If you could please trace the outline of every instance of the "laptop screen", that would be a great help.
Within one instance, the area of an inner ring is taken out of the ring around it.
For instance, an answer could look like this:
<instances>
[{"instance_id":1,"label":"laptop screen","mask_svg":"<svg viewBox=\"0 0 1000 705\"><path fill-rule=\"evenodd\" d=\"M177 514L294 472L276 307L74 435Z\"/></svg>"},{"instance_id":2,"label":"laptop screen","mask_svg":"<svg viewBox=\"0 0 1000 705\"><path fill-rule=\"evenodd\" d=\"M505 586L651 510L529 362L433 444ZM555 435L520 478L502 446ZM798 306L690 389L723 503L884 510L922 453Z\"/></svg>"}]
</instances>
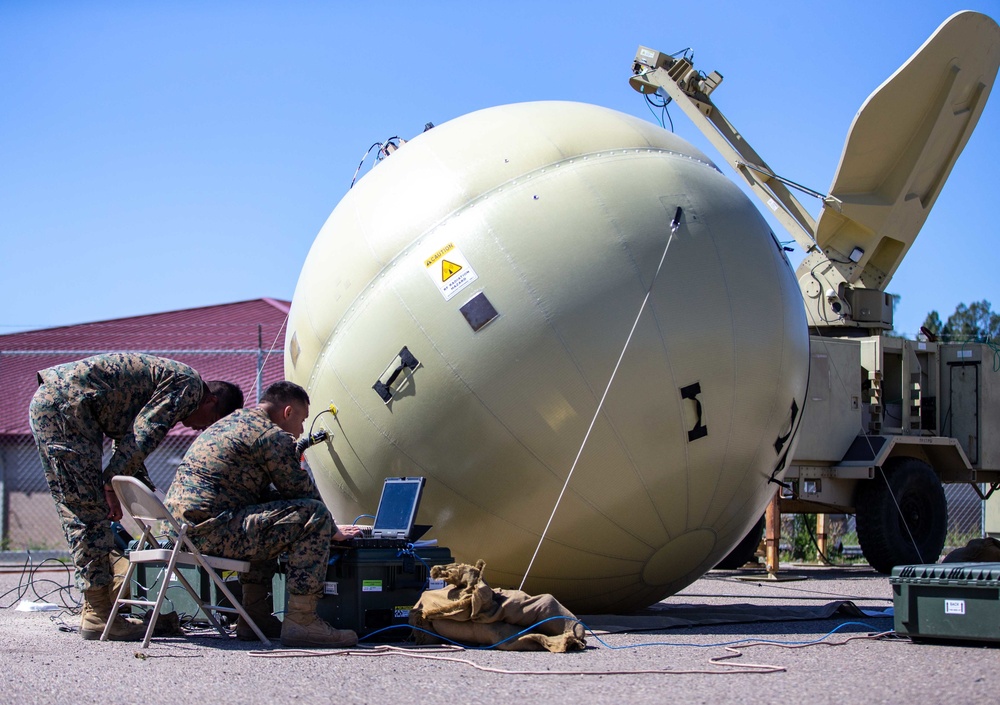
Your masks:
<instances>
[{"instance_id":1,"label":"laptop screen","mask_svg":"<svg viewBox=\"0 0 1000 705\"><path fill-rule=\"evenodd\" d=\"M419 477L409 477L405 478L386 478L372 531L374 537L409 538L415 520L425 478Z\"/></svg>"}]
</instances>

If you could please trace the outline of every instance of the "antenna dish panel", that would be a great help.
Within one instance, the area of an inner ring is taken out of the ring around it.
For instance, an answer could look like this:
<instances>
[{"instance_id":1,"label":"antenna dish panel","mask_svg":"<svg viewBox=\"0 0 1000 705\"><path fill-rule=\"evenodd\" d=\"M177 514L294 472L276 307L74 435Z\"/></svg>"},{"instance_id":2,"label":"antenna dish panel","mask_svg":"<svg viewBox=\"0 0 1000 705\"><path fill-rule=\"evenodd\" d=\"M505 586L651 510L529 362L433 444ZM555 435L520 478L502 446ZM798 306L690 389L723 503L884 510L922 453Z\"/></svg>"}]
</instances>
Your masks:
<instances>
[{"instance_id":1,"label":"antenna dish panel","mask_svg":"<svg viewBox=\"0 0 1000 705\"><path fill-rule=\"evenodd\" d=\"M979 119L1000 66L1000 28L991 18L976 12L959 12L944 22L922 47L867 99L852 123L830 192L843 205L824 208L817 225L817 242L828 254L846 260L857 247L865 252L851 282L883 291L917 235Z\"/></svg>"}]
</instances>

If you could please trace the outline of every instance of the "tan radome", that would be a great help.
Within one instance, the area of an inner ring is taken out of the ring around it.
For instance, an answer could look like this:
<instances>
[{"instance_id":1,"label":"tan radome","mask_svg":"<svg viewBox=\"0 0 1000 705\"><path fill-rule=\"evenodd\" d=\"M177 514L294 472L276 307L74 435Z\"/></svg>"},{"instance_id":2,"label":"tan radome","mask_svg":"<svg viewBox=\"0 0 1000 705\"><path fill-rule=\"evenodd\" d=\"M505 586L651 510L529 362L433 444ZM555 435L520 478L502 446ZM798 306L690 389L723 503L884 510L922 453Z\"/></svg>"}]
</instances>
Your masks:
<instances>
[{"instance_id":1,"label":"tan radome","mask_svg":"<svg viewBox=\"0 0 1000 705\"><path fill-rule=\"evenodd\" d=\"M308 388L315 416L332 402L339 412L317 417L314 430L327 429L331 438L306 452L324 498L341 523L375 509L386 476L426 476L427 484L418 521L461 562L487 561L486 580L495 587L519 587L545 533L522 589L532 593L550 592L578 613L646 607L688 585L716 564L759 519L782 474L806 391L809 358L807 326L796 279L780 245L752 203L706 156L673 134L638 119L603 107L567 102L534 102L485 109L439 125L408 142L359 181L338 204L311 247L295 292L286 335L285 377ZM400 365L403 346L420 365ZM387 385L388 403L372 386Z\"/></svg>"}]
</instances>

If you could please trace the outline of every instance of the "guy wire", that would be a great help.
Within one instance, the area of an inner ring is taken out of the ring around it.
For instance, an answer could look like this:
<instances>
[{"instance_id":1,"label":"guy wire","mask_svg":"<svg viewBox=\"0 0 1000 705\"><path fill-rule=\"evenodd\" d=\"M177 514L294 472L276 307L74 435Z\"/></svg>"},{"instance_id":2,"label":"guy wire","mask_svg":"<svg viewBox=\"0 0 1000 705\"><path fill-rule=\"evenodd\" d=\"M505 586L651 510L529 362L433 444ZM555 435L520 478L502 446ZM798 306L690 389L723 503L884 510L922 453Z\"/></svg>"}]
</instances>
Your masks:
<instances>
[{"instance_id":1,"label":"guy wire","mask_svg":"<svg viewBox=\"0 0 1000 705\"><path fill-rule=\"evenodd\" d=\"M518 589L523 590L525 583L547 533L588 440L591 432L601 412L604 402L627 350L663 265L668 251L675 234L679 228L682 211L682 207L678 206L670 227L670 233L662 255L654 275L641 304L637 315L630 331L588 428L568 474L527 568Z\"/></svg>"}]
</instances>

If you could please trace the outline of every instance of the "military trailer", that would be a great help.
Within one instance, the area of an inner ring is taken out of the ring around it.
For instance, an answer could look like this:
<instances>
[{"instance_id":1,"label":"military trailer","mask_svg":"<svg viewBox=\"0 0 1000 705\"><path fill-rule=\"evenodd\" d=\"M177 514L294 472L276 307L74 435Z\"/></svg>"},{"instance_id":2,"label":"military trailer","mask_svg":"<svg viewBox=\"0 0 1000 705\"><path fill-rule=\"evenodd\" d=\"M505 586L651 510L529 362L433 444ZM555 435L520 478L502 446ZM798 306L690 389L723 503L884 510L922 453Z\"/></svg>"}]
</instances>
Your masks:
<instances>
[{"instance_id":1,"label":"military trailer","mask_svg":"<svg viewBox=\"0 0 1000 705\"><path fill-rule=\"evenodd\" d=\"M947 505L941 483L970 483L983 499L994 491L1000 478L1000 436L989 431L1000 426L1000 374L994 370L994 351L987 345L904 340L883 334L853 338L812 337L808 399L799 431L799 441L780 493L781 512L856 513L858 539L866 560L876 569L887 574L896 564L936 562L944 545L947 526ZM982 493L980 483L989 487Z\"/></svg>"},{"instance_id":2,"label":"military trailer","mask_svg":"<svg viewBox=\"0 0 1000 705\"><path fill-rule=\"evenodd\" d=\"M895 565L936 562L943 548L948 522L943 483L970 483L984 500L1000 486L1000 434L990 432L1000 427L1000 381L996 348L983 343L940 343L927 333L919 341L892 337L893 307L885 288L915 239L980 116L1000 66L1000 26L980 13L962 12L951 16L897 72L870 96L856 116L828 194L814 192L774 173L718 108L712 97L724 79L720 73L696 71L688 55L669 55L642 46L637 50L630 85L658 105L672 101L686 113L807 253L796 271L810 329L810 375L806 401L789 431L796 433L784 467L773 478L779 487L767 516L767 570L777 572L779 512L856 514L858 540L864 556L875 569L888 574ZM752 557L765 524L763 520L719 566L736 567ZM820 216L814 220L789 189L807 192L823 201Z\"/></svg>"}]
</instances>

